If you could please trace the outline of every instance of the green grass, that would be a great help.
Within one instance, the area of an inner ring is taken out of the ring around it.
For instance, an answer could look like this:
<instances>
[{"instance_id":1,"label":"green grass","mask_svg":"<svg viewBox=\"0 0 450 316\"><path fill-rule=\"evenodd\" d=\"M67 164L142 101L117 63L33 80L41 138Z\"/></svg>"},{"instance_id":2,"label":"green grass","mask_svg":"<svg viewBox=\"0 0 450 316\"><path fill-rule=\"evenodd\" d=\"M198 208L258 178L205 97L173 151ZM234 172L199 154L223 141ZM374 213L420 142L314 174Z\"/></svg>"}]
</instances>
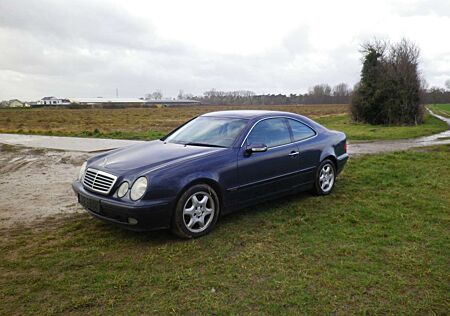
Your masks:
<instances>
[{"instance_id":1,"label":"green grass","mask_svg":"<svg viewBox=\"0 0 450 316\"><path fill-rule=\"evenodd\" d=\"M92 137L152 140L160 137L189 119L198 115L209 112L222 110L251 109L276 110L287 111L307 116L320 122L329 128L344 131L347 135L350 141L362 141L387 140L409 138L429 135L446 130L449 125L426 114L425 123L417 126L377 126L352 122L348 114L349 110L349 105L321 105L299 106L291 105L286 106L204 106L161 108L91 109L61 109L57 108L21 109L2 109L0 115L0 133L12 133L44 135Z\"/></svg>"},{"instance_id":2,"label":"green grass","mask_svg":"<svg viewBox=\"0 0 450 316\"><path fill-rule=\"evenodd\" d=\"M449 117L450 119L450 104L434 104L429 106L431 110L435 113L445 117Z\"/></svg>"},{"instance_id":3,"label":"green grass","mask_svg":"<svg viewBox=\"0 0 450 316\"><path fill-rule=\"evenodd\" d=\"M73 216L65 220L53 220L39 226L0 231L0 314L192 314L255 314L336 314L340 315L357 314L447 314L450 308L449 300L450 286L449 268L450 250L449 235L450 213L450 145L413 151L361 157L351 160L338 180L336 189L331 196L316 197L306 193L278 200L223 218L212 234L196 240L180 241L166 232L138 233L127 232L82 215Z\"/></svg>"},{"instance_id":4,"label":"green grass","mask_svg":"<svg viewBox=\"0 0 450 316\"><path fill-rule=\"evenodd\" d=\"M446 123L426 113L424 124L415 126L378 126L352 122L348 115L336 115L319 117L315 120L328 128L345 132L349 140L354 141L366 141L385 140L404 139L430 135L444 131L449 128ZM158 139L165 135L165 133L151 130L143 131L131 131L127 130L121 131L112 131L106 132L95 129L91 131L87 130L77 131L55 131L49 130L45 131L23 130L13 131L14 133L36 135L68 136L75 137L85 137L106 138L125 139L148 140Z\"/></svg>"},{"instance_id":5,"label":"green grass","mask_svg":"<svg viewBox=\"0 0 450 316\"><path fill-rule=\"evenodd\" d=\"M319 117L316 120L328 128L345 132L349 141L365 141L388 140L412 138L434 134L447 130L449 127L446 123L432 116L427 113L423 124L415 126L379 126L352 122L347 115L342 115Z\"/></svg>"}]
</instances>

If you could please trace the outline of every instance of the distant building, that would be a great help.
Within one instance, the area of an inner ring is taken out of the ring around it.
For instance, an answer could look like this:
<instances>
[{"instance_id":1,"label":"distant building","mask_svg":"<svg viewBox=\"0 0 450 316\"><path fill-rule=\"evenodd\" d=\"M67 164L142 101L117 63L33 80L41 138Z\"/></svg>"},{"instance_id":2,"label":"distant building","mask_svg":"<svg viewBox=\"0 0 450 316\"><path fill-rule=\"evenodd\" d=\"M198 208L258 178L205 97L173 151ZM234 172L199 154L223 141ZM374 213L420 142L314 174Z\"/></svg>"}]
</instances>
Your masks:
<instances>
[{"instance_id":1,"label":"distant building","mask_svg":"<svg viewBox=\"0 0 450 316\"><path fill-rule=\"evenodd\" d=\"M187 99L170 99L152 100L146 99L144 105L147 106L152 106L156 105L171 106L190 105L198 105L202 103L199 101Z\"/></svg>"},{"instance_id":2,"label":"distant building","mask_svg":"<svg viewBox=\"0 0 450 316\"><path fill-rule=\"evenodd\" d=\"M29 102L33 107L52 106L62 106L79 107L83 108L87 106L89 107L110 108L139 107L164 107L169 106L192 105L200 104L200 101L185 99L163 99L155 100L132 98L105 98L101 97L93 98L70 98L60 99L53 96L45 97L35 102Z\"/></svg>"},{"instance_id":3,"label":"distant building","mask_svg":"<svg viewBox=\"0 0 450 316\"><path fill-rule=\"evenodd\" d=\"M88 105L92 105L92 106L96 105L103 106L115 105L126 106L141 106L145 103L142 99L126 98L105 98L100 97L96 98L70 98L68 99L71 104Z\"/></svg>"},{"instance_id":4,"label":"distant building","mask_svg":"<svg viewBox=\"0 0 450 316\"><path fill-rule=\"evenodd\" d=\"M23 108L30 107L30 105L28 103L20 101L21 100L15 99L11 99L13 100L6 101L2 101L0 105L0 107L9 108Z\"/></svg>"},{"instance_id":5,"label":"distant building","mask_svg":"<svg viewBox=\"0 0 450 316\"><path fill-rule=\"evenodd\" d=\"M48 96L50 97L45 97L40 100L39 100L35 103L38 105L69 105L70 103L71 102L67 99L60 99L53 96Z\"/></svg>"}]
</instances>

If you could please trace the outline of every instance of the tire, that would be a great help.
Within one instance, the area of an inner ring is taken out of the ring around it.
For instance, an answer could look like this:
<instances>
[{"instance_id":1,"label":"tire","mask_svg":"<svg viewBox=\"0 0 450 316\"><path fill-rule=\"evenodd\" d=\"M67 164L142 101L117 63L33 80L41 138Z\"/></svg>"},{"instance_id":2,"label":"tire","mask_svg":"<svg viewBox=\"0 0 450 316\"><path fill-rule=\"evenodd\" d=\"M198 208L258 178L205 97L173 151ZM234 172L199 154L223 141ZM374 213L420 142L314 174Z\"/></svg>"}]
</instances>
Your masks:
<instances>
[{"instance_id":1,"label":"tire","mask_svg":"<svg viewBox=\"0 0 450 316\"><path fill-rule=\"evenodd\" d=\"M173 216L171 229L173 233L182 238L187 239L196 238L208 234L214 227L218 219L220 210L220 203L217 194L212 187L206 184L198 184L190 187L181 195L177 203Z\"/></svg>"},{"instance_id":2,"label":"tire","mask_svg":"<svg viewBox=\"0 0 450 316\"><path fill-rule=\"evenodd\" d=\"M334 163L330 159L325 159L320 165L316 172L314 191L317 195L327 195L331 193L336 181L336 168Z\"/></svg>"}]
</instances>

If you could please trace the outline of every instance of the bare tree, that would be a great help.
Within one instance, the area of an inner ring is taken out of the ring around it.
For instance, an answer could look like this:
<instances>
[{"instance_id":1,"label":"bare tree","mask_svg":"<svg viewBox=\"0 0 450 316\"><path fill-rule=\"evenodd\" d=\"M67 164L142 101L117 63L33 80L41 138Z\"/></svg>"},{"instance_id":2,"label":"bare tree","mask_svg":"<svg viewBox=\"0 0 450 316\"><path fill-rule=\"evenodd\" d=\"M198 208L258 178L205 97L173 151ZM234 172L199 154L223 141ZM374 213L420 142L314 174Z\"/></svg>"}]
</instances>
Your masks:
<instances>
[{"instance_id":1,"label":"bare tree","mask_svg":"<svg viewBox=\"0 0 450 316\"><path fill-rule=\"evenodd\" d=\"M332 92L333 96L340 97L348 96L350 94L350 90L348 85L345 83L340 83L333 87L333 91Z\"/></svg>"},{"instance_id":2,"label":"bare tree","mask_svg":"<svg viewBox=\"0 0 450 316\"><path fill-rule=\"evenodd\" d=\"M331 87L327 84L320 84L316 85L311 88L310 87L309 94L311 95L319 97L326 96L330 96L331 94Z\"/></svg>"},{"instance_id":3,"label":"bare tree","mask_svg":"<svg viewBox=\"0 0 450 316\"><path fill-rule=\"evenodd\" d=\"M161 91L162 90L160 90L153 91L155 92L145 94L144 97L145 100L158 100L162 99L163 95Z\"/></svg>"},{"instance_id":4,"label":"bare tree","mask_svg":"<svg viewBox=\"0 0 450 316\"><path fill-rule=\"evenodd\" d=\"M318 84L309 89L308 95L309 99L309 103L317 104L322 103L327 103L330 98L331 94L331 87L327 84Z\"/></svg>"},{"instance_id":5,"label":"bare tree","mask_svg":"<svg viewBox=\"0 0 450 316\"><path fill-rule=\"evenodd\" d=\"M351 90L347 84L345 83L340 83L333 87L332 94L336 103L347 103L349 99L350 93L351 95Z\"/></svg>"}]
</instances>

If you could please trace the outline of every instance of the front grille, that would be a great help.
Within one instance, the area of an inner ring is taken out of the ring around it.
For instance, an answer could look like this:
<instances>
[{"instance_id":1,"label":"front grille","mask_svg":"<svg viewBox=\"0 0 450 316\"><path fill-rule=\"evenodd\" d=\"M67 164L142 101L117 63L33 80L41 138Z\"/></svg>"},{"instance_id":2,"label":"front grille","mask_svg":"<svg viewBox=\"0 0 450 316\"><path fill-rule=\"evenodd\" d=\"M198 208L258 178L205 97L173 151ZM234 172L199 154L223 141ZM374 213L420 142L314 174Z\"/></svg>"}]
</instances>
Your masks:
<instances>
[{"instance_id":1,"label":"front grille","mask_svg":"<svg viewBox=\"0 0 450 316\"><path fill-rule=\"evenodd\" d=\"M84 186L93 191L105 194L109 194L117 179L117 177L111 174L101 171L88 168L84 175L83 182Z\"/></svg>"}]
</instances>

